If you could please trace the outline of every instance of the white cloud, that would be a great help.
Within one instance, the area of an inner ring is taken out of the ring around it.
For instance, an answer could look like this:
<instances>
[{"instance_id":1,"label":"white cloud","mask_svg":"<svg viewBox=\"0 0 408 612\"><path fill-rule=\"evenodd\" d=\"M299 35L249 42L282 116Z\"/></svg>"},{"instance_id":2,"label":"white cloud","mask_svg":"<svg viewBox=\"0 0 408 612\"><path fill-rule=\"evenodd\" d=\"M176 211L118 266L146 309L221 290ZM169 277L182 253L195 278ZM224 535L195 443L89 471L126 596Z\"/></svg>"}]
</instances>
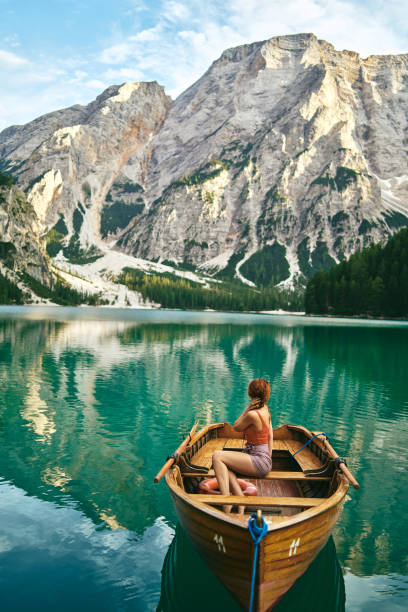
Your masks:
<instances>
[{"instance_id":1,"label":"white cloud","mask_svg":"<svg viewBox=\"0 0 408 612\"><path fill-rule=\"evenodd\" d=\"M20 44L18 34L11 34L3 39L3 44L4 42L6 46L14 47L18 47L22 45Z\"/></svg>"},{"instance_id":2,"label":"white cloud","mask_svg":"<svg viewBox=\"0 0 408 612\"><path fill-rule=\"evenodd\" d=\"M168 0L163 3L162 12L166 19L170 21L177 21L189 19L190 15L190 10L189 8L190 4Z\"/></svg>"},{"instance_id":3,"label":"white cloud","mask_svg":"<svg viewBox=\"0 0 408 612\"><path fill-rule=\"evenodd\" d=\"M105 81L111 84L116 84L121 83L125 81L139 81L143 79L144 75L139 70L129 67L131 68L109 69L103 74Z\"/></svg>"},{"instance_id":4,"label":"white cloud","mask_svg":"<svg viewBox=\"0 0 408 612\"><path fill-rule=\"evenodd\" d=\"M333 44L336 48L354 50L365 56L374 54L406 52L406 36L397 28L405 9L402 0L391 0L386 6L379 0L365 5L357 1L339 0L286 0L285 4L278 0L225 0L222 5L215 0L208 0L204 3L198 0L163 0L154 25L135 34L125 37L120 44L114 44L103 51L100 58L103 63L120 66L131 62L137 66L143 79L150 80L154 78L165 85L170 95L174 96L193 83L226 48L269 38L273 36L303 32L311 32Z\"/></svg>"},{"instance_id":5,"label":"white cloud","mask_svg":"<svg viewBox=\"0 0 408 612\"><path fill-rule=\"evenodd\" d=\"M88 73L82 70L75 70L74 73L74 77L77 79L82 79L88 76Z\"/></svg>"},{"instance_id":6,"label":"white cloud","mask_svg":"<svg viewBox=\"0 0 408 612\"><path fill-rule=\"evenodd\" d=\"M141 53L146 43L156 42L160 40L162 28L160 24L155 27L143 30L134 35L129 36L125 41L108 47L103 50L99 57L99 61L105 64L119 64L125 61L132 56L136 56Z\"/></svg>"},{"instance_id":7,"label":"white cloud","mask_svg":"<svg viewBox=\"0 0 408 612\"><path fill-rule=\"evenodd\" d=\"M132 43L132 37L126 42L120 43L107 48L102 51L100 58L100 62L107 64L119 64L127 60L130 55L132 54L134 46Z\"/></svg>"},{"instance_id":8,"label":"white cloud","mask_svg":"<svg viewBox=\"0 0 408 612\"><path fill-rule=\"evenodd\" d=\"M5 50L0 50L0 61L4 67L17 68L22 66L26 66L29 64L28 60L13 53Z\"/></svg>"},{"instance_id":9,"label":"white cloud","mask_svg":"<svg viewBox=\"0 0 408 612\"><path fill-rule=\"evenodd\" d=\"M99 90L100 92L107 88L108 87L110 83L108 85L107 83L97 79L92 79L90 80L85 82L84 85L89 88Z\"/></svg>"},{"instance_id":10,"label":"white cloud","mask_svg":"<svg viewBox=\"0 0 408 612\"><path fill-rule=\"evenodd\" d=\"M161 36L163 28L159 23L157 26L143 30L135 35L130 37L129 40L133 41L142 42L147 42L156 41L160 40L160 36Z\"/></svg>"},{"instance_id":11,"label":"white cloud","mask_svg":"<svg viewBox=\"0 0 408 612\"><path fill-rule=\"evenodd\" d=\"M57 60L53 60L52 64L45 62L38 63L30 62L20 66L18 70L6 70L0 61L0 82L7 82L7 87L3 87L1 97L0 120L0 131L11 125L26 123L45 113L78 103L86 104L108 86L101 80L92 82L86 72L74 67L74 63L70 61L69 66L62 60L56 66Z\"/></svg>"},{"instance_id":12,"label":"white cloud","mask_svg":"<svg viewBox=\"0 0 408 612\"><path fill-rule=\"evenodd\" d=\"M278 35L302 32L311 32L331 43L338 49L346 48L357 52L364 56L374 54L407 52L407 35L399 30L402 15L407 16L406 4L402 0L386 3L373 1L366 4L357 1L337 0L288 0L284 3L273 0L254 0L250 3L243 0L228 1L230 17L229 21L234 30L244 35L248 42Z\"/></svg>"},{"instance_id":13,"label":"white cloud","mask_svg":"<svg viewBox=\"0 0 408 612\"><path fill-rule=\"evenodd\" d=\"M11 123L22 122L65 105L88 102L110 84L131 80L156 80L165 87L168 94L175 97L200 77L225 49L242 44L267 39L273 36L303 32L311 32L333 44L337 48L357 51L364 57L371 54L403 53L408 51L405 27L407 12L405 0L366 0L284 0L223 0L163 0L155 2L143 2L139 0L127 0L127 7L131 12L126 17L126 25L111 24L111 38L104 42L104 48L93 48L88 55L64 57L56 52L51 61L47 56L24 53L29 60L12 52L14 42L18 40L18 34L12 37L0 52L0 82L8 83L1 98L3 107L0 118L0 129Z\"/></svg>"},{"instance_id":14,"label":"white cloud","mask_svg":"<svg viewBox=\"0 0 408 612\"><path fill-rule=\"evenodd\" d=\"M143 0L128 0L130 5L132 5L132 9L128 11L125 12L125 14L130 14L130 15L134 12L139 12L146 11L150 10L147 3L142 1Z\"/></svg>"}]
</instances>

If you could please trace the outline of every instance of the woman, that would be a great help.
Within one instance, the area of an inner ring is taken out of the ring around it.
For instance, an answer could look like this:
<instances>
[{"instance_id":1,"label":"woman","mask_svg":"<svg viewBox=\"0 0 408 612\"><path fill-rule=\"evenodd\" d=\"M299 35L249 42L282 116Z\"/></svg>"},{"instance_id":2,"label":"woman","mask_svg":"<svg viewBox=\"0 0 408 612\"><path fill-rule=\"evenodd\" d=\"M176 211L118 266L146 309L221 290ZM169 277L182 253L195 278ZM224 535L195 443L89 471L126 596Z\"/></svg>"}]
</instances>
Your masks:
<instances>
[{"instance_id":1,"label":"woman","mask_svg":"<svg viewBox=\"0 0 408 612\"><path fill-rule=\"evenodd\" d=\"M243 452L227 451L216 451L213 455L213 465L218 482L219 489L223 495L233 494L242 496L242 491L237 481L236 472L240 474L260 478L264 477L272 468L272 461L273 431L269 409L266 404L270 396L270 385L265 379L259 378L250 382L248 389L248 394L251 399L250 403L235 422L233 426L236 431L244 433L247 443ZM225 512L231 512L231 505L223 506ZM242 505L238 512L243 513Z\"/></svg>"}]
</instances>

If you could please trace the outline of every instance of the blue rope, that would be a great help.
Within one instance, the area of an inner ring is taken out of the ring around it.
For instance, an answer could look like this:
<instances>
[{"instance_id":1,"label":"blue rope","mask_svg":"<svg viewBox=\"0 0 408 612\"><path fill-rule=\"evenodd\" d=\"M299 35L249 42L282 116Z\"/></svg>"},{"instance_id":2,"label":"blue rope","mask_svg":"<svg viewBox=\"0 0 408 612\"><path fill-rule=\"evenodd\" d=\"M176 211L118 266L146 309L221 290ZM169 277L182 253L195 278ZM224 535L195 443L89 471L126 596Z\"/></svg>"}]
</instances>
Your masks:
<instances>
[{"instance_id":1,"label":"blue rope","mask_svg":"<svg viewBox=\"0 0 408 612\"><path fill-rule=\"evenodd\" d=\"M250 601L249 608L249 612L252 612L254 593L256 571L258 548L258 546L263 537L267 534L268 526L263 517L262 518L262 525L260 528L257 524L257 516L254 512L248 520L248 529L252 538L255 547L254 552L251 586Z\"/></svg>"},{"instance_id":2,"label":"blue rope","mask_svg":"<svg viewBox=\"0 0 408 612\"><path fill-rule=\"evenodd\" d=\"M302 450L315 438L322 435L325 436L326 439L329 440L329 436L325 433L324 432L316 434L311 438L299 449L292 455L292 457L294 456Z\"/></svg>"}]
</instances>

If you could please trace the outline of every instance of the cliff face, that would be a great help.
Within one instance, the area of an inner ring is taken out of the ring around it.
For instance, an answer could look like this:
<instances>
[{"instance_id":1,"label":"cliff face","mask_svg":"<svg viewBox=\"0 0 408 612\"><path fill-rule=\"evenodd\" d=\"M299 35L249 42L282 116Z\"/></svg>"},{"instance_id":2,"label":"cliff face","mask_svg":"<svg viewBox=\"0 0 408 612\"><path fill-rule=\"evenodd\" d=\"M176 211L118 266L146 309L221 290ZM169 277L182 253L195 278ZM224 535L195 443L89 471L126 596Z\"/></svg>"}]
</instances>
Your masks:
<instances>
[{"instance_id":1,"label":"cliff face","mask_svg":"<svg viewBox=\"0 0 408 612\"><path fill-rule=\"evenodd\" d=\"M40 234L40 229L37 217L32 207L27 201L23 193L14 186L0 186L0 268L9 276L16 279L16 273L24 271L45 285L49 285L51 281L43 241Z\"/></svg>"},{"instance_id":2,"label":"cliff face","mask_svg":"<svg viewBox=\"0 0 408 612\"><path fill-rule=\"evenodd\" d=\"M385 238L400 225L408 224L407 127L407 56L360 58L356 53L335 51L331 45L309 34L278 38L226 51L200 80L175 101L154 143L147 187L153 201L148 213L126 232L119 243L126 249L147 258L165 257L176 261L187 260L205 267L225 266L228 260L249 279L256 280L256 265L269 255L279 281L289 274L287 260L292 278L344 257L370 243ZM259 249L264 252L251 258Z\"/></svg>"},{"instance_id":3,"label":"cliff face","mask_svg":"<svg viewBox=\"0 0 408 612\"><path fill-rule=\"evenodd\" d=\"M44 230L52 228L61 218L67 230L67 235L77 235L82 245L98 242L100 212L108 190L131 155L133 160L128 170L131 176L143 174L145 162L149 157L149 142L158 129L167 111L169 100L165 95L162 88L155 83L127 83L119 87L113 85L87 107L78 106L46 115L25 126L7 128L0 136L0 153L3 169L13 174L27 194L27 199L32 205Z\"/></svg>"},{"instance_id":4,"label":"cliff face","mask_svg":"<svg viewBox=\"0 0 408 612\"><path fill-rule=\"evenodd\" d=\"M9 128L0 134L0 155L2 166L14 172L25 189L45 232L53 227L62 213L67 229L67 240L77 234L82 245L93 243L106 250L107 241L117 240L115 248L145 259L188 263L209 271L221 271L258 283L290 281L337 261L372 242L386 238L408 222L407 124L408 110L408 56L374 56L364 59L349 51L341 52L310 34L279 37L225 51L202 78L172 103L156 83L139 83L110 88L89 105L52 113L25 126Z\"/></svg>"}]
</instances>

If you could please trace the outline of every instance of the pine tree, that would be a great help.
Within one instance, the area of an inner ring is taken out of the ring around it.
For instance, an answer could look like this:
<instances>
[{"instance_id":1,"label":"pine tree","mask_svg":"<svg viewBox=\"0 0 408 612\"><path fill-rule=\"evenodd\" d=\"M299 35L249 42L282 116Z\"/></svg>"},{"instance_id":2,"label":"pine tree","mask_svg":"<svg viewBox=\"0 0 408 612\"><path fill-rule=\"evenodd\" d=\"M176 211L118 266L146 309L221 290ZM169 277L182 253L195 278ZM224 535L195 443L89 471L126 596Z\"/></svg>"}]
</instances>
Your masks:
<instances>
[{"instance_id":1,"label":"pine tree","mask_svg":"<svg viewBox=\"0 0 408 612\"><path fill-rule=\"evenodd\" d=\"M408 317L408 229L406 228L394 235L385 246L379 244L371 246L359 253L352 255L349 259L328 270L317 273L310 279L305 292L305 305L307 313L325 314L329 313L349 315L364 314L398 317Z\"/></svg>"}]
</instances>

